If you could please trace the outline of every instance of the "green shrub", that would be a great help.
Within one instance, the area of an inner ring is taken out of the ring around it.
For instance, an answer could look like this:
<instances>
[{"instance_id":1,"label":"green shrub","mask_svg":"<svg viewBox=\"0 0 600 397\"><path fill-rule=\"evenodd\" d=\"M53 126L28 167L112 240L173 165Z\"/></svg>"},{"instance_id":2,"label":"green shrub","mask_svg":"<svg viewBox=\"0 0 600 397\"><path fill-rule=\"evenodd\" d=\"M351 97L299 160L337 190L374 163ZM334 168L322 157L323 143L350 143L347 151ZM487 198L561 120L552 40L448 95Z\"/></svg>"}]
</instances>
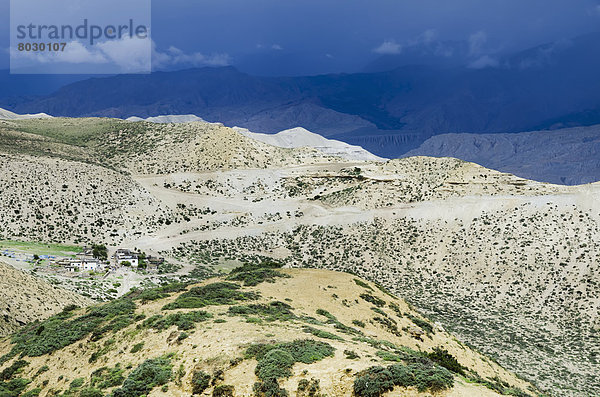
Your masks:
<instances>
[{"instance_id":1,"label":"green shrub","mask_svg":"<svg viewBox=\"0 0 600 397\"><path fill-rule=\"evenodd\" d=\"M419 392L429 391L436 392L453 387L453 377L451 373L444 368L435 365L431 363L415 362L407 365L401 364L392 365L386 368L379 366L372 367L360 373L354 383L354 392L357 397L377 397L392 390L395 386L404 387L416 387Z\"/></svg>"},{"instance_id":2,"label":"green shrub","mask_svg":"<svg viewBox=\"0 0 600 397\"><path fill-rule=\"evenodd\" d=\"M450 354L447 350L436 347L432 352L428 354L428 358L433 361L445 368L451 371L464 376L466 368L461 365L456 359L455 357Z\"/></svg>"},{"instance_id":3,"label":"green shrub","mask_svg":"<svg viewBox=\"0 0 600 397\"><path fill-rule=\"evenodd\" d=\"M93 372L91 376L91 381L90 383L93 388L97 388L102 390L122 385L125 379L124 375L124 371L121 367L120 364L116 364L114 368L103 367Z\"/></svg>"},{"instance_id":4,"label":"green shrub","mask_svg":"<svg viewBox=\"0 0 600 397\"><path fill-rule=\"evenodd\" d=\"M169 358L161 357L147 360L135 369L127 378L124 382L122 387L113 391L112 397L138 397L146 395L156 387L164 385L172 378L172 365Z\"/></svg>"},{"instance_id":5,"label":"green shrub","mask_svg":"<svg viewBox=\"0 0 600 397\"><path fill-rule=\"evenodd\" d=\"M401 336L401 332L399 330L397 326L397 322L391 318L387 317L375 317L374 316L373 321L377 322L383 326L389 332L397 336Z\"/></svg>"},{"instance_id":6,"label":"green shrub","mask_svg":"<svg viewBox=\"0 0 600 397\"><path fill-rule=\"evenodd\" d=\"M69 304L63 308L63 312L66 313L67 313L71 312L80 308L78 305L73 304Z\"/></svg>"},{"instance_id":7,"label":"green shrub","mask_svg":"<svg viewBox=\"0 0 600 397\"><path fill-rule=\"evenodd\" d=\"M274 301L267 304L253 304L229 307L228 312L231 315L240 315L244 316L257 315L262 317L269 321L276 321L274 320L285 321L295 318L295 316L291 310L291 306L285 303L278 301Z\"/></svg>"},{"instance_id":8,"label":"green shrub","mask_svg":"<svg viewBox=\"0 0 600 397\"><path fill-rule=\"evenodd\" d=\"M287 391L279 386L277 379L270 379L254 383L253 389L255 396L260 397L288 397L289 395Z\"/></svg>"},{"instance_id":9,"label":"green shrub","mask_svg":"<svg viewBox=\"0 0 600 397\"><path fill-rule=\"evenodd\" d=\"M117 316L113 319L106 325L93 331L91 337L91 341L97 341L101 339L105 334L109 332L113 332L113 333L125 328L130 325L134 323L132 316L129 314Z\"/></svg>"},{"instance_id":10,"label":"green shrub","mask_svg":"<svg viewBox=\"0 0 600 397\"><path fill-rule=\"evenodd\" d=\"M39 388L35 388L21 395L20 397L38 397L42 390Z\"/></svg>"},{"instance_id":11,"label":"green shrub","mask_svg":"<svg viewBox=\"0 0 600 397\"><path fill-rule=\"evenodd\" d=\"M353 325L363 328L365 327L365 323L362 321L358 320L354 320L352 321Z\"/></svg>"},{"instance_id":12,"label":"green shrub","mask_svg":"<svg viewBox=\"0 0 600 397\"><path fill-rule=\"evenodd\" d=\"M354 384L354 394L358 397L378 397L387 392L393 390L395 383L391 371L386 368L380 366L376 366L362 372L360 376L355 379Z\"/></svg>"},{"instance_id":13,"label":"green shrub","mask_svg":"<svg viewBox=\"0 0 600 397\"><path fill-rule=\"evenodd\" d=\"M309 333L315 336L322 338L336 340L344 340L341 337L332 333L312 327L306 325L303 329L304 332Z\"/></svg>"},{"instance_id":14,"label":"green shrub","mask_svg":"<svg viewBox=\"0 0 600 397\"><path fill-rule=\"evenodd\" d=\"M333 324L335 328L339 330L344 333L352 335L358 334L362 334L362 332L351 327L347 326L342 323L332 314L327 311L322 309L317 309L316 313L327 318L327 324Z\"/></svg>"},{"instance_id":15,"label":"green shrub","mask_svg":"<svg viewBox=\"0 0 600 397\"><path fill-rule=\"evenodd\" d=\"M268 352L258 363L256 367L255 372L259 379L265 380L268 379L286 378L292 375L291 369L295 362L294 357L287 351L280 349L273 349Z\"/></svg>"},{"instance_id":16,"label":"green shrub","mask_svg":"<svg viewBox=\"0 0 600 397\"><path fill-rule=\"evenodd\" d=\"M132 348L130 352L133 354L137 353L143 349L145 343L144 342L140 342L140 343L135 344Z\"/></svg>"},{"instance_id":17,"label":"green shrub","mask_svg":"<svg viewBox=\"0 0 600 397\"><path fill-rule=\"evenodd\" d=\"M193 374L191 382L192 386L192 394L202 394L210 385L211 376L208 374L200 370L196 370Z\"/></svg>"},{"instance_id":18,"label":"green shrub","mask_svg":"<svg viewBox=\"0 0 600 397\"><path fill-rule=\"evenodd\" d=\"M397 299L398 298L383 286L380 284L376 282L375 281L375 286L382 292L387 295L395 299Z\"/></svg>"},{"instance_id":19,"label":"green shrub","mask_svg":"<svg viewBox=\"0 0 600 397\"><path fill-rule=\"evenodd\" d=\"M194 328L196 323L208 320L208 319L212 318L212 314L204 311L195 311L193 312L183 313L183 312L168 314L170 315L155 315L145 320L141 326L145 328L152 328L160 331L167 329L172 326L177 326L179 330L189 330Z\"/></svg>"},{"instance_id":20,"label":"green shrub","mask_svg":"<svg viewBox=\"0 0 600 397\"><path fill-rule=\"evenodd\" d=\"M87 389L82 389L79 395L79 397L104 397L104 393L100 390L95 388L85 388Z\"/></svg>"},{"instance_id":21,"label":"green shrub","mask_svg":"<svg viewBox=\"0 0 600 397\"><path fill-rule=\"evenodd\" d=\"M433 334L434 333L433 326L428 322L424 320L414 316L410 315L408 315L412 322L419 327L425 331L425 332Z\"/></svg>"},{"instance_id":22,"label":"green shrub","mask_svg":"<svg viewBox=\"0 0 600 397\"><path fill-rule=\"evenodd\" d=\"M70 385L70 389L77 389L81 387L85 383L85 379L83 378L77 378L73 380Z\"/></svg>"},{"instance_id":23,"label":"green shrub","mask_svg":"<svg viewBox=\"0 0 600 397\"><path fill-rule=\"evenodd\" d=\"M26 326L11 339L14 344L12 351L3 357L0 362L9 357L19 354L32 357L40 356L54 352L83 339L93 332L101 328L102 324L118 317L132 316L136 307L132 300L126 299L119 299L103 305L89 308L85 314L74 318L72 312L62 312L42 322L36 322ZM121 326L113 323L109 329Z\"/></svg>"},{"instance_id":24,"label":"green shrub","mask_svg":"<svg viewBox=\"0 0 600 397\"><path fill-rule=\"evenodd\" d=\"M20 378L16 378L6 382L0 382L0 397L17 397L21 395L21 394L29 384L30 382L29 380Z\"/></svg>"},{"instance_id":25,"label":"green shrub","mask_svg":"<svg viewBox=\"0 0 600 397\"><path fill-rule=\"evenodd\" d=\"M283 267L282 263L271 261L264 261L257 264L244 264L243 266L233 269L227 279L234 281L242 281L244 286L255 286L263 282L274 282L276 278L287 278L291 277L275 270Z\"/></svg>"},{"instance_id":26,"label":"green shrub","mask_svg":"<svg viewBox=\"0 0 600 397\"><path fill-rule=\"evenodd\" d=\"M371 307L371 310L385 317L388 317L387 313L386 313L381 309L377 307Z\"/></svg>"},{"instance_id":27,"label":"green shrub","mask_svg":"<svg viewBox=\"0 0 600 397\"><path fill-rule=\"evenodd\" d=\"M360 358L360 356L355 352L351 350L344 350L344 354L347 359L352 359L352 360Z\"/></svg>"},{"instance_id":28,"label":"green shrub","mask_svg":"<svg viewBox=\"0 0 600 397\"><path fill-rule=\"evenodd\" d=\"M235 389L234 386L230 385L219 385L214 388L212 396L215 397L234 397L235 393Z\"/></svg>"},{"instance_id":29,"label":"green shrub","mask_svg":"<svg viewBox=\"0 0 600 397\"><path fill-rule=\"evenodd\" d=\"M133 289L127 294L124 296L136 300L140 300L143 304L150 301L154 301L162 299L169 297L173 293L184 291L187 289L187 284L183 283L173 283L159 287L145 290Z\"/></svg>"},{"instance_id":30,"label":"green shrub","mask_svg":"<svg viewBox=\"0 0 600 397\"><path fill-rule=\"evenodd\" d=\"M326 357L333 356L335 349L328 344L323 342L307 339L275 344L256 344L249 347L246 352L246 357L255 357L258 361L256 369L256 373L261 381L254 384L254 391L256 396L288 396L287 391L279 386L277 379L283 377L287 377L291 375L291 368L295 362L302 362L308 364L318 361Z\"/></svg>"},{"instance_id":31,"label":"green shrub","mask_svg":"<svg viewBox=\"0 0 600 397\"><path fill-rule=\"evenodd\" d=\"M301 340L296 340L292 342L285 342L274 344L256 344L252 345L246 350L246 358L256 358L259 362L270 350L277 349L287 351L293 356L295 361L310 364L334 355L335 349L330 345L328 343L311 339L305 339Z\"/></svg>"},{"instance_id":32,"label":"green shrub","mask_svg":"<svg viewBox=\"0 0 600 397\"><path fill-rule=\"evenodd\" d=\"M398 317L403 317L403 315L401 311L399 306L396 304L391 302L390 304L389 302L389 307L395 312Z\"/></svg>"},{"instance_id":33,"label":"green shrub","mask_svg":"<svg viewBox=\"0 0 600 397\"><path fill-rule=\"evenodd\" d=\"M362 287L371 291L374 291L371 286L370 286L366 283L363 281L359 279L354 279L354 281L358 286Z\"/></svg>"},{"instance_id":34,"label":"green shrub","mask_svg":"<svg viewBox=\"0 0 600 397\"><path fill-rule=\"evenodd\" d=\"M21 360L17 360L14 362L8 367L3 370L0 374L0 380L3 381L10 380L17 373L23 368L29 364L27 361Z\"/></svg>"},{"instance_id":35,"label":"green shrub","mask_svg":"<svg viewBox=\"0 0 600 397\"><path fill-rule=\"evenodd\" d=\"M383 300L370 294L364 293L360 295L361 298L366 301L373 304L378 307L384 307L387 303Z\"/></svg>"},{"instance_id":36,"label":"green shrub","mask_svg":"<svg viewBox=\"0 0 600 397\"><path fill-rule=\"evenodd\" d=\"M310 382L306 379L301 379L298 384L296 395L298 397L321 397L320 390L320 379L311 378Z\"/></svg>"},{"instance_id":37,"label":"green shrub","mask_svg":"<svg viewBox=\"0 0 600 397\"><path fill-rule=\"evenodd\" d=\"M256 300L260 294L253 292L246 292L240 291L241 287L237 284L224 282L219 282L200 287L195 287L180 295L174 302L170 303L163 307L164 310L170 310L180 308L199 308L214 305L231 305L241 301Z\"/></svg>"},{"instance_id":38,"label":"green shrub","mask_svg":"<svg viewBox=\"0 0 600 397\"><path fill-rule=\"evenodd\" d=\"M45 366L40 367L37 371L35 375L35 377L36 377L45 372L49 371L49 367L47 365L43 365Z\"/></svg>"},{"instance_id":39,"label":"green shrub","mask_svg":"<svg viewBox=\"0 0 600 397\"><path fill-rule=\"evenodd\" d=\"M281 388L278 383L278 378L286 378L292 375L291 369L296 361L292 354L285 350L276 348L268 351L263 358L259 360L255 370L255 374L262 381L255 383L254 388L255 395L260 396L288 396L287 390Z\"/></svg>"}]
</instances>

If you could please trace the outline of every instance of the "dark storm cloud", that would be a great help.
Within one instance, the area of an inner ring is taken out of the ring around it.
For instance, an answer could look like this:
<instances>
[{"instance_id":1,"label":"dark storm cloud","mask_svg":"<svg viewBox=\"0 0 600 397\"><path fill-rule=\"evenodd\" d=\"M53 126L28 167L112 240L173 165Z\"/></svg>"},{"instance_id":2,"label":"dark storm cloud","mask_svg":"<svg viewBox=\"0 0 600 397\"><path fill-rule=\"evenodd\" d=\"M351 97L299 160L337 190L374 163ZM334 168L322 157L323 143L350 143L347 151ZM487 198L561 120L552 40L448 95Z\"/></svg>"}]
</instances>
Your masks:
<instances>
[{"instance_id":1,"label":"dark storm cloud","mask_svg":"<svg viewBox=\"0 0 600 397\"><path fill-rule=\"evenodd\" d=\"M154 36L159 47L174 45L186 51L200 51L204 53L228 53L234 62L246 54L275 52L311 56L317 59L321 55L340 68L350 70L359 67L378 52L400 52L404 47L413 45L428 34L433 34L437 41L464 40L481 56L500 51L511 51L543 43L572 37L592 31L600 30L600 2L593 0L383 0L356 1L348 0L305 0L299 1L263 0L205 0L198 2L183 0L154 0Z\"/></svg>"},{"instance_id":2,"label":"dark storm cloud","mask_svg":"<svg viewBox=\"0 0 600 397\"><path fill-rule=\"evenodd\" d=\"M336 69L352 71L359 68L378 53L400 52L430 32L438 41L457 40L468 42L482 56L501 51L511 51L546 42L573 37L587 32L600 30L600 2L593 0L321 0L153 0L153 37L159 50L165 52L172 46L186 54L200 53L209 58L215 54L229 56L233 64L250 56L281 59L286 56L290 63L302 57L324 71ZM8 0L0 0L0 48L8 48Z\"/></svg>"}]
</instances>

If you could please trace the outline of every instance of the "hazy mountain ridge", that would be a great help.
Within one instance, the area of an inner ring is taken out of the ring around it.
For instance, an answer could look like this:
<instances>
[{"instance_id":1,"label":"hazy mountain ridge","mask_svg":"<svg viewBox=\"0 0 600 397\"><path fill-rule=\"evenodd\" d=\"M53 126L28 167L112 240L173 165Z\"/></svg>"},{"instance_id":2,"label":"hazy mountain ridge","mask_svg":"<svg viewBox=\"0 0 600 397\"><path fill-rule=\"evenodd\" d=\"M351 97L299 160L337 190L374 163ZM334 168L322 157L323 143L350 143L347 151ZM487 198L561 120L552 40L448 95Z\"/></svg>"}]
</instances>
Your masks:
<instances>
[{"instance_id":1,"label":"hazy mountain ridge","mask_svg":"<svg viewBox=\"0 0 600 397\"><path fill-rule=\"evenodd\" d=\"M440 157L455 157L480 164L486 167L512 173L528 179L560 184L573 185L597 182L600 174L600 125L595 126L571 128L551 131L540 131L509 134L444 134L430 138L419 147L407 153L406 157L418 155Z\"/></svg>"},{"instance_id":2,"label":"hazy mountain ridge","mask_svg":"<svg viewBox=\"0 0 600 397\"><path fill-rule=\"evenodd\" d=\"M194 69L175 72L159 72L148 75L125 75L81 81L64 87L52 95L12 106L11 110L18 112L43 112L60 116L148 117L158 114L195 114L206 120L246 128L258 133L273 133L286 129L302 126L314 132L363 147L374 154L385 157L397 157L416 147L430 137L442 133L482 133L517 132L568 125L598 124L597 111L600 107L600 86L595 74L600 66L600 54L596 45L599 33L576 38L561 46L557 44L533 48L500 60L497 66L478 69L461 67L441 68L413 65L383 72L276 78L249 76L231 67Z\"/></svg>"}]
</instances>

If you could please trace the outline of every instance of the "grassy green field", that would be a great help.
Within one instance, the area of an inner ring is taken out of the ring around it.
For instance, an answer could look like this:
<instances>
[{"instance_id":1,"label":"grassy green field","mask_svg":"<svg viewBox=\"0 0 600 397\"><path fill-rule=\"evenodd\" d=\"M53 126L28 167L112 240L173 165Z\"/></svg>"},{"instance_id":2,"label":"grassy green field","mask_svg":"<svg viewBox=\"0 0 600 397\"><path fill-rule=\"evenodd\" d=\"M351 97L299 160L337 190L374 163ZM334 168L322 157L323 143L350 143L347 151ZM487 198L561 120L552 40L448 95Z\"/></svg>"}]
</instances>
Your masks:
<instances>
[{"instance_id":1,"label":"grassy green field","mask_svg":"<svg viewBox=\"0 0 600 397\"><path fill-rule=\"evenodd\" d=\"M18 251L30 254L62 256L70 256L74 253L80 252L82 248L75 246L49 243L33 242L27 242L8 240L0 240L0 251L7 249L15 251Z\"/></svg>"},{"instance_id":2,"label":"grassy green field","mask_svg":"<svg viewBox=\"0 0 600 397\"><path fill-rule=\"evenodd\" d=\"M53 139L53 141L76 146L86 146L90 143L102 138L104 134L126 128L130 124L120 120L104 118L70 119L68 118L56 118L52 119L45 119L41 122L34 119L13 121L17 126L16 130L28 133L42 136Z\"/></svg>"}]
</instances>

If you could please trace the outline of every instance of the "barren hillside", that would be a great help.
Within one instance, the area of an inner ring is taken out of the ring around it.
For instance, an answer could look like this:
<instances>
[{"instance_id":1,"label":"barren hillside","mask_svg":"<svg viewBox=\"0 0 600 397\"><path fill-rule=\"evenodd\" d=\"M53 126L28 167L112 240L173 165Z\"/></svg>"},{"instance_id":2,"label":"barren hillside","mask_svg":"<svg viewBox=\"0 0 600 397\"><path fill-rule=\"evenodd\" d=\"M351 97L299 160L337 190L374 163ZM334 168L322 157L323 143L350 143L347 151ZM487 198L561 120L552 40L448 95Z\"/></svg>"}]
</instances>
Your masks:
<instances>
[{"instance_id":1,"label":"barren hillside","mask_svg":"<svg viewBox=\"0 0 600 397\"><path fill-rule=\"evenodd\" d=\"M0 122L0 149L4 156L0 184L4 193L0 197L0 236L7 239L86 243L103 241L111 249L134 246L149 254L156 254L179 266L163 279L190 280L228 271L240 265L274 258L289 266L349 270L371 280L377 280L468 343L555 396L586 396L600 393L599 374L600 218L600 185L565 187L530 181L456 159L416 157L382 163L353 161L324 156L311 149L284 149L257 142L221 125L204 123L172 124L133 123L107 119L53 119ZM122 285L129 287L156 279L139 272Z\"/></svg>"},{"instance_id":2,"label":"barren hillside","mask_svg":"<svg viewBox=\"0 0 600 397\"><path fill-rule=\"evenodd\" d=\"M19 327L37 320L41 321L62 311L64 307L71 305L86 306L92 303L92 301L77 294L49 284L33 276L20 271L0 261L0 336L4 336L15 331Z\"/></svg>"}]
</instances>

